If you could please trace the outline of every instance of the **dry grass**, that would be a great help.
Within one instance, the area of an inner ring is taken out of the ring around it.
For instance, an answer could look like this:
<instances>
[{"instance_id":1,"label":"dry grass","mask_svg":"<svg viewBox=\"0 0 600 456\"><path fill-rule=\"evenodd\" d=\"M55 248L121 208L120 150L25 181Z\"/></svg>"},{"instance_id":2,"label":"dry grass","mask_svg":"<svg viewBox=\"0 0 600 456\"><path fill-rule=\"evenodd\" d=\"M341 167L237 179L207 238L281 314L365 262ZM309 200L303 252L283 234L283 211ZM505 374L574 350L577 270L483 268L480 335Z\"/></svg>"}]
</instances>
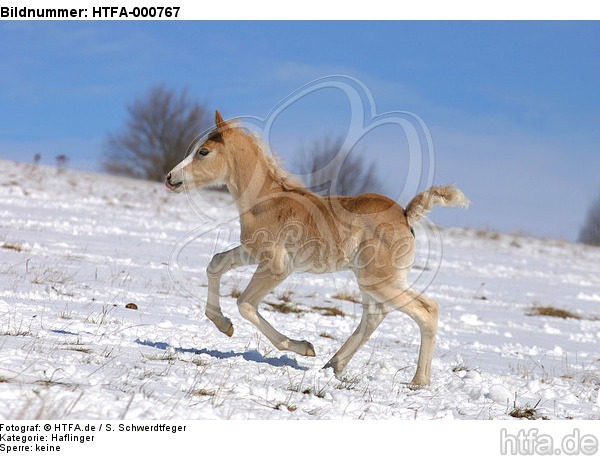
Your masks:
<instances>
[{"instance_id":1,"label":"dry grass","mask_svg":"<svg viewBox=\"0 0 600 456\"><path fill-rule=\"evenodd\" d=\"M342 390L355 390L360 382L361 376L358 374L354 375L345 375L341 378L339 382L335 387L335 389Z\"/></svg>"},{"instance_id":2,"label":"dry grass","mask_svg":"<svg viewBox=\"0 0 600 456\"><path fill-rule=\"evenodd\" d=\"M61 348L62 350L73 351L84 353L91 353L92 351L93 350L89 347L76 345L69 345Z\"/></svg>"},{"instance_id":3,"label":"dry grass","mask_svg":"<svg viewBox=\"0 0 600 456\"><path fill-rule=\"evenodd\" d=\"M355 293L341 292L331 296L334 299L344 300L347 301L360 304L362 300L359 294Z\"/></svg>"},{"instance_id":4,"label":"dry grass","mask_svg":"<svg viewBox=\"0 0 600 456\"><path fill-rule=\"evenodd\" d=\"M165 352L167 353L153 354L142 354L142 357L148 360L155 361L167 361L171 363L180 360L175 352Z\"/></svg>"},{"instance_id":5,"label":"dry grass","mask_svg":"<svg viewBox=\"0 0 600 456\"><path fill-rule=\"evenodd\" d=\"M76 341L71 343L65 342L60 344L60 350L74 351L84 353L90 353L92 352L92 348L87 345L79 340Z\"/></svg>"},{"instance_id":6,"label":"dry grass","mask_svg":"<svg viewBox=\"0 0 600 456\"><path fill-rule=\"evenodd\" d=\"M0 336L10 336L19 337L30 336L34 334L31 331L18 328L16 329L12 329L0 330Z\"/></svg>"},{"instance_id":7,"label":"dry grass","mask_svg":"<svg viewBox=\"0 0 600 456\"><path fill-rule=\"evenodd\" d=\"M290 404L282 402L278 402L272 406L275 410L281 410L286 409L290 412L293 412L297 410L297 406L293 404Z\"/></svg>"},{"instance_id":8,"label":"dry grass","mask_svg":"<svg viewBox=\"0 0 600 456\"><path fill-rule=\"evenodd\" d=\"M515 418L523 419L524 418L530 420L535 420L536 418L536 410L532 408L524 408L516 407L508 414L511 416Z\"/></svg>"},{"instance_id":9,"label":"dry grass","mask_svg":"<svg viewBox=\"0 0 600 456\"><path fill-rule=\"evenodd\" d=\"M287 292L282 293L277 296L279 300L285 303L290 303L292 300L291 296L295 293L292 291L285 291Z\"/></svg>"},{"instance_id":10,"label":"dry grass","mask_svg":"<svg viewBox=\"0 0 600 456\"><path fill-rule=\"evenodd\" d=\"M18 252L22 252L23 251L23 247L19 244L15 244L3 243L0 247L1 248Z\"/></svg>"},{"instance_id":11,"label":"dry grass","mask_svg":"<svg viewBox=\"0 0 600 456\"><path fill-rule=\"evenodd\" d=\"M96 315L90 314L87 318L86 316L85 322L100 325L106 324L107 323L109 318L109 314L112 309L112 308L107 306L103 306L102 310L97 314Z\"/></svg>"},{"instance_id":12,"label":"dry grass","mask_svg":"<svg viewBox=\"0 0 600 456\"><path fill-rule=\"evenodd\" d=\"M199 357L194 357L190 362L195 365L199 367L205 367L210 365L211 364L207 361Z\"/></svg>"},{"instance_id":13,"label":"dry grass","mask_svg":"<svg viewBox=\"0 0 600 456\"><path fill-rule=\"evenodd\" d=\"M68 274L60 269L47 268L43 272L39 271L35 273L31 281L32 283L37 284L65 285L74 278L74 274Z\"/></svg>"},{"instance_id":14,"label":"dry grass","mask_svg":"<svg viewBox=\"0 0 600 456\"><path fill-rule=\"evenodd\" d=\"M452 372L457 373L462 371L466 372L470 372L471 369L469 367L464 361L459 361L459 362L452 366Z\"/></svg>"},{"instance_id":15,"label":"dry grass","mask_svg":"<svg viewBox=\"0 0 600 456\"><path fill-rule=\"evenodd\" d=\"M569 311L562 309L557 308L550 306L535 306L526 314L529 316L547 316L566 319L569 318L576 319L580 320L582 317Z\"/></svg>"},{"instance_id":16,"label":"dry grass","mask_svg":"<svg viewBox=\"0 0 600 456\"><path fill-rule=\"evenodd\" d=\"M520 419L535 420L541 419L544 420L550 419L545 415L541 416L538 416L538 407L540 403L541 399L532 407L527 404L523 407L516 406L516 400L513 405L513 409L508 413L511 417Z\"/></svg>"},{"instance_id":17,"label":"dry grass","mask_svg":"<svg viewBox=\"0 0 600 456\"><path fill-rule=\"evenodd\" d=\"M285 314L297 314L297 315L309 312L317 312L325 316L338 316L345 317L346 313L339 309L335 307L319 306L313 306L309 309L303 308L295 304L286 302L277 303L266 301L264 303L269 306L269 310L274 311Z\"/></svg>"},{"instance_id":18,"label":"dry grass","mask_svg":"<svg viewBox=\"0 0 600 456\"><path fill-rule=\"evenodd\" d=\"M299 392L303 393L301 394L309 395L313 394L317 397L320 398L324 398L325 396L325 392L324 388L319 390L315 390L310 387L308 387Z\"/></svg>"},{"instance_id":19,"label":"dry grass","mask_svg":"<svg viewBox=\"0 0 600 456\"><path fill-rule=\"evenodd\" d=\"M53 386L59 386L66 387L74 391L80 386L72 383L68 383L56 380L50 379L45 379L43 380L37 380L33 383L36 384L42 385L48 388L52 387Z\"/></svg>"},{"instance_id":20,"label":"dry grass","mask_svg":"<svg viewBox=\"0 0 600 456\"><path fill-rule=\"evenodd\" d=\"M501 237L500 233L494 232L492 231L480 230L475 232L475 236L479 238L486 239L495 240L499 240L502 238Z\"/></svg>"},{"instance_id":21,"label":"dry grass","mask_svg":"<svg viewBox=\"0 0 600 456\"><path fill-rule=\"evenodd\" d=\"M204 389L198 389L190 392L191 397L192 396L211 397L213 397L217 395L216 391Z\"/></svg>"},{"instance_id":22,"label":"dry grass","mask_svg":"<svg viewBox=\"0 0 600 456\"><path fill-rule=\"evenodd\" d=\"M67 320L71 320L75 318L70 311L66 310L59 314L59 318Z\"/></svg>"},{"instance_id":23,"label":"dry grass","mask_svg":"<svg viewBox=\"0 0 600 456\"><path fill-rule=\"evenodd\" d=\"M294 305L291 305L285 302L281 303L274 303L266 301L265 302L271 309L271 310L286 314L291 314L289 313L298 314L305 313L305 310Z\"/></svg>"},{"instance_id":24,"label":"dry grass","mask_svg":"<svg viewBox=\"0 0 600 456\"><path fill-rule=\"evenodd\" d=\"M6 322L6 327L0 328L0 336L8 336L19 337L32 336L33 332L31 331L31 327L33 323L33 319L29 321L29 327L26 327L26 324L22 318L18 321L10 316Z\"/></svg>"},{"instance_id":25,"label":"dry grass","mask_svg":"<svg viewBox=\"0 0 600 456\"><path fill-rule=\"evenodd\" d=\"M313 306L312 308L320 313L325 316L339 316L344 317L347 315L342 310L335 307L319 306Z\"/></svg>"},{"instance_id":26,"label":"dry grass","mask_svg":"<svg viewBox=\"0 0 600 456\"><path fill-rule=\"evenodd\" d=\"M301 393L307 395L313 395L319 398L324 398L326 394L326 389L329 382L325 386L321 387L316 385L313 387L308 386L302 387L302 385L296 385L289 388L290 391Z\"/></svg>"}]
</instances>

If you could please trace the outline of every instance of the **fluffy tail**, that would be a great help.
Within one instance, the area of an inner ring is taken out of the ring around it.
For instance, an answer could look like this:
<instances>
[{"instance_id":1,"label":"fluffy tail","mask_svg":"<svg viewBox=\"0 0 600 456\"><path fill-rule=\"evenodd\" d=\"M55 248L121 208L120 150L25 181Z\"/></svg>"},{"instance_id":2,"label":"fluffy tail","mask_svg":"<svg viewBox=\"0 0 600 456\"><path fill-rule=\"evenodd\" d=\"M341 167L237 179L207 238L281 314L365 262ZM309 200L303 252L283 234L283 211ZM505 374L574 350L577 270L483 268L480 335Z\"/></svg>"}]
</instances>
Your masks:
<instances>
[{"instance_id":1,"label":"fluffy tail","mask_svg":"<svg viewBox=\"0 0 600 456\"><path fill-rule=\"evenodd\" d=\"M469 201L461 191L452 185L445 186L434 186L414 197L407 206L405 212L409 225L412 226L427 215L435 204L447 207L461 206L465 207L469 205Z\"/></svg>"}]
</instances>

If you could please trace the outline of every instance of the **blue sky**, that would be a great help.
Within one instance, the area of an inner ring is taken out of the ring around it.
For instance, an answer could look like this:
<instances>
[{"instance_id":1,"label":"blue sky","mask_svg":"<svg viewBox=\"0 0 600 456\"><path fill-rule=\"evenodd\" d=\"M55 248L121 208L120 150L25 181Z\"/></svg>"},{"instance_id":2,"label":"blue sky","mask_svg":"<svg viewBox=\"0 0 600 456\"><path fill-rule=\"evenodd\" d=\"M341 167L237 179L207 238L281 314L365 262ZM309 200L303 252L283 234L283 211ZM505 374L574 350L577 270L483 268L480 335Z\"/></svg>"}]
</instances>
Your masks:
<instances>
[{"instance_id":1,"label":"blue sky","mask_svg":"<svg viewBox=\"0 0 600 456\"><path fill-rule=\"evenodd\" d=\"M435 183L457 182L473 202L468 211L436 209L431 219L442 224L506 231L522 231L536 235L575 240L589 206L600 190L600 22L422 22L418 21L396 22L215 22L193 21L159 22L4 22L0 23L0 158L30 162L38 152L46 163L53 163L55 155L66 154L74 168L97 170L105 135L121 128L126 120L126 104L143 95L152 85L161 84L177 89L188 88L190 95L229 116L264 116L290 93L314 79L334 74L348 75L361 81L370 90L378 112L412 111L425 121L435 145ZM272 146L292 167L301 150L320 138L345 134L350 109L342 94L332 89L315 93L286 110L273 126ZM376 132L357 149L375 163L391 195L402 185L407 157L402 153L402 133L386 127Z\"/></svg>"}]
</instances>

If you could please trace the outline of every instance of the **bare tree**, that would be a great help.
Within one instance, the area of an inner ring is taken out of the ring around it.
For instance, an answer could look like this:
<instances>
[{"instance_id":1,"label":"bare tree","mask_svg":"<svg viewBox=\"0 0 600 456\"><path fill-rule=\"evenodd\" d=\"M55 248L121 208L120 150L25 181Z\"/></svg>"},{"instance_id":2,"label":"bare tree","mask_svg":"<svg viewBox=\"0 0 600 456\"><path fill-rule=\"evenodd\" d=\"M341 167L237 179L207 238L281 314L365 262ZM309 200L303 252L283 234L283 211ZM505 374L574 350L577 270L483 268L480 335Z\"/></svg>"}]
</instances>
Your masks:
<instances>
[{"instance_id":1,"label":"bare tree","mask_svg":"<svg viewBox=\"0 0 600 456\"><path fill-rule=\"evenodd\" d=\"M580 231L579 238L579 242L591 245L600 246L600 195L591 206L588 211L584 224Z\"/></svg>"},{"instance_id":2,"label":"bare tree","mask_svg":"<svg viewBox=\"0 0 600 456\"><path fill-rule=\"evenodd\" d=\"M56 155L55 161L56 159L57 168L59 168L60 169L65 167L69 160L69 159L65 154L61 154L57 156Z\"/></svg>"},{"instance_id":3,"label":"bare tree","mask_svg":"<svg viewBox=\"0 0 600 456\"><path fill-rule=\"evenodd\" d=\"M375 163L366 161L364 152L357 154L343 150L343 138L333 139L327 138L319 141L315 141L310 149L301 154L296 166L297 172L307 187L313 191L325 195L330 194L351 196L369 192L384 193L384 186L376 174Z\"/></svg>"},{"instance_id":4,"label":"bare tree","mask_svg":"<svg viewBox=\"0 0 600 456\"><path fill-rule=\"evenodd\" d=\"M183 159L188 148L197 135L211 125L211 119L208 108L189 99L185 90L178 93L163 86L156 86L151 88L146 96L136 100L127 107L128 119L125 128L119 133L110 134L104 146L103 168L109 173L124 175L151 180L162 181L170 169Z\"/></svg>"}]
</instances>

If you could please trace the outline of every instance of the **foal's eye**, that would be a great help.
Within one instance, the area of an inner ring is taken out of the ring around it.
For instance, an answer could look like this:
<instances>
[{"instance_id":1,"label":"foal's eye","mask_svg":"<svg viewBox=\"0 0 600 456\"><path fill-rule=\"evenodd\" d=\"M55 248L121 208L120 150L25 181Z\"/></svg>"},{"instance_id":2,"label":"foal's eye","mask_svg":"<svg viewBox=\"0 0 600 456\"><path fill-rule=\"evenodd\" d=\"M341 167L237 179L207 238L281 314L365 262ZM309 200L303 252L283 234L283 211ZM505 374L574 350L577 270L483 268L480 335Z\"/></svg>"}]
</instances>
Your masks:
<instances>
[{"instance_id":1,"label":"foal's eye","mask_svg":"<svg viewBox=\"0 0 600 456\"><path fill-rule=\"evenodd\" d=\"M198 153L199 155L204 156L208 155L209 151L208 149L204 148L203 148L198 151Z\"/></svg>"}]
</instances>

